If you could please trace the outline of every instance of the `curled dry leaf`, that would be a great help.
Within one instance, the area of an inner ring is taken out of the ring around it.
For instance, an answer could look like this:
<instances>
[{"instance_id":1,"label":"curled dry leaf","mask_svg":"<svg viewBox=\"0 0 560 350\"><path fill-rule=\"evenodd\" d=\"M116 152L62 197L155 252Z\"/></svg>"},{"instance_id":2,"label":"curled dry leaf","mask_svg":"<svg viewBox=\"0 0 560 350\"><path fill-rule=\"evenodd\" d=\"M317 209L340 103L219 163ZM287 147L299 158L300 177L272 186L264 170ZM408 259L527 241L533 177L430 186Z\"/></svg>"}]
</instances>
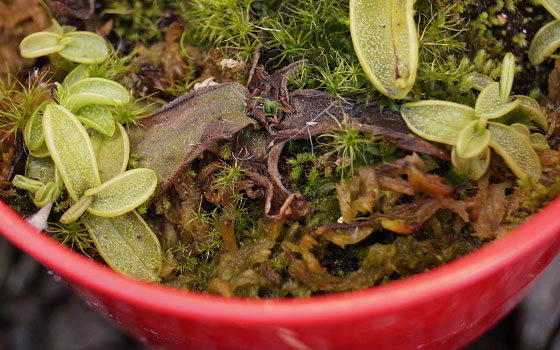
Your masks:
<instances>
[{"instance_id":1,"label":"curled dry leaf","mask_svg":"<svg viewBox=\"0 0 560 350\"><path fill-rule=\"evenodd\" d=\"M46 4L48 5L52 12L54 16L58 21L62 23L66 23L73 19L79 19L84 20L90 18L94 12L94 8L95 0L46 0Z\"/></svg>"},{"instance_id":2,"label":"curled dry leaf","mask_svg":"<svg viewBox=\"0 0 560 350\"><path fill-rule=\"evenodd\" d=\"M142 125L130 127L129 134L131 152L139 155L138 166L155 170L157 175L160 194L170 188L181 173L193 160L215 142L220 140L227 139L245 127L255 122L246 115L246 100L248 93L247 89L238 83L229 83L193 92L183 96L172 102L152 116L142 120Z\"/></svg>"},{"instance_id":3,"label":"curled dry leaf","mask_svg":"<svg viewBox=\"0 0 560 350\"><path fill-rule=\"evenodd\" d=\"M409 151L432 155L440 159L449 160L448 152L424 140L409 136L412 132L403 120L398 112L387 109L381 110L375 102L364 104L349 102L327 93L314 90L299 90L290 94L290 102L294 112L286 115L284 119L275 127L273 133L275 137L291 140L305 139L346 127L355 128L365 133L383 136L389 142L394 144L398 147Z\"/></svg>"}]
</instances>

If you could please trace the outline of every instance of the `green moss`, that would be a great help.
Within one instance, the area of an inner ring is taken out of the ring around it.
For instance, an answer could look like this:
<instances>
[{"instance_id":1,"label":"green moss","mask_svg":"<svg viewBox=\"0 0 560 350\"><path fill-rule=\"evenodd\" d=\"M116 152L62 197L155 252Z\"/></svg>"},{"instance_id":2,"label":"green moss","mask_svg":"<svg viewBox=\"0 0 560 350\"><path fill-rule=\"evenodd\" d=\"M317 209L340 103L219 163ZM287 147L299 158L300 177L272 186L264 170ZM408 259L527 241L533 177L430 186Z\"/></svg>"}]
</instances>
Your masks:
<instances>
[{"instance_id":1,"label":"green moss","mask_svg":"<svg viewBox=\"0 0 560 350\"><path fill-rule=\"evenodd\" d=\"M517 223L521 222L531 215L535 213L560 195L560 177L557 177L552 184L546 185L541 183L533 184L523 180L519 180L515 188L516 198L520 199L519 209L505 220L512 223Z\"/></svg>"},{"instance_id":2,"label":"green moss","mask_svg":"<svg viewBox=\"0 0 560 350\"><path fill-rule=\"evenodd\" d=\"M308 62L299 76L291 79L291 85L300 88L319 88L341 96L366 97L376 95L375 91L364 74L354 52L349 31L348 2L344 0L294 0L285 2L245 0L213 0L209 1L197 0L177 2L177 10L188 25L186 38L191 43L204 47L208 45L221 49L224 55L231 57L239 56L247 60L258 47L268 68L272 71L279 66L304 59Z\"/></svg>"},{"instance_id":3,"label":"green moss","mask_svg":"<svg viewBox=\"0 0 560 350\"><path fill-rule=\"evenodd\" d=\"M78 221L66 225L58 223L49 223L47 233L53 238L62 244L67 246L71 249L80 251L87 256L95 251L94 244L87 229L83 224L83 220Z\"/></svg>"},{"instance_id":4,"label":"green moss","mask_svg":"<svg viewBox=\"0 0 560 350\"><path fill-rule=\"evenodd\" d=\"M46 82L46 74L37 72L27 78L27 83L20 82L15 75L9 74L6 79L0 79L0 142L15 136L18 132L22 131L33 112L40 103L47 96L49 87Z\"/></svg>"},{"instance_id":5,"label":"green moss","mask_svg":"<svg viewBox=\"0 0 560 350\"><path fill-rule=\"evenodd\" d=\"M188 40L195 43L199 46L211 45L217 47L238 51L245 57L249 57L258 45L260 41L259 35L261 20L258 15L258 11L252 6L255 0L190 0L176 2L177 9L188 25Z\"/></svg>"}]
</instances>

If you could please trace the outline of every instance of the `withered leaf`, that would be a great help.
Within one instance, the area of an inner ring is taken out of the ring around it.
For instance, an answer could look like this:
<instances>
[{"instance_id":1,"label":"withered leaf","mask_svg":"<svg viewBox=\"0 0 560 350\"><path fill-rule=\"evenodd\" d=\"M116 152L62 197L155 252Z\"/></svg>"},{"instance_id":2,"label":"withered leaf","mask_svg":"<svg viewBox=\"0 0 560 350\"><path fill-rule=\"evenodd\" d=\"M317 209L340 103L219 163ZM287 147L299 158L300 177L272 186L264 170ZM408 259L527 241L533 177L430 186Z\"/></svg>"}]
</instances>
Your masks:
<instances>
[{"instance_id":1,"label":"withered leaf","mask_svg":"<svg viewBox=\"0 0 560 350\"><path fill-rule=\"evenodd\" d=\"M160 193L167 190L180 175L183 170L200 154L216 141L227 139L242 129L255 122L246 114L246 101L248 94L248 89L237 83L227 83L188 93L173 101L148 118L142 119L142 125L129 128L129 134L131 153L139 155L138 166L154 170L157 174Z\"/></svg>"},{"instance_id":2,"label":"withered leaf","mask_svg":"<svg viewBox=\"0 0 560 350\"><path fill-rule=\"evenodd\" d=\"M75 18L84 20L91 18L94 11L95 0L46 0L46 3L49 7L53 13L54 17L57 18L60 23L66 24L69 19Z\"/></svg>"},{"instance_id":3,"label":"withered leaf","mask_svg":"<svg viewBox=\"0 0 560 350\"><path fill-rule=\"evenodd\" d=\"M412 132L406 125L398 112L386 109L381 112L378 105L374 102L366 104L347 101L330 94L314 90L297 90L290 95L290 103L295 112L289 114L275 127L274 134L277 138L285 138L291 140L303 139L329 132L346 127L356 128L365 133L369 133L383 136L389 142L405 150L427 154L446 160L450 159L448 152L431 143L421 139L409 136Z\"/></svg>"}]
</instances>

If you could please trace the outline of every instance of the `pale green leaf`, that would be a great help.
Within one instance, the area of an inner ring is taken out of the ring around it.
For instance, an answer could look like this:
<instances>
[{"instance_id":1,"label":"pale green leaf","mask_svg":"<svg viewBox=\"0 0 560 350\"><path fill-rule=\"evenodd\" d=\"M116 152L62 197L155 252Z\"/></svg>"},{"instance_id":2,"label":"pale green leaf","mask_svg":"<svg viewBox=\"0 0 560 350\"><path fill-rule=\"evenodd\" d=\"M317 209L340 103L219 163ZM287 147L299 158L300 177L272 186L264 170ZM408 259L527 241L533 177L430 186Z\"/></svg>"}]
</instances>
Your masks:
<instances>
[{"instance_id":1,"label":"pale green leaf","mask_svg":"<svg viewBox=\"0 0 560 350\"><path fill-rule=\"evenodd\" d=\"M473 88L479 91L481 91L489 85L495 82L491 78L486 75L481 74L477 73L473 73L466 76L465 80L467 84L470 88Z\"/></svg>"},{"instance_id":2,"label":"pale green leaf","mask_svg":"<svg viewBox=\"0 0 560 350\"><path fill-rule=\"evenodd\" d=\"M459 134L455 148L457 153L457 156L461 158L471 158L480 154L488 147L491 136L489 131L486 129L486 125L477 120L475 120L466 125Z\"/></svg>"},{"instance_id":3,"label":"pale green leaf","mask_svg":"<svg viewBox=\"0 0 560 350\"><path fill-rule=\"evenodd\" d=\"M136 211L132 211L128 213L120 216L109 218L92 215L85 222L98 251L108 265L113 269L123 274L149 282L157 280L160 273L163 261L161 247L157 238L149 227Z\"/></svg>"},{"instance_id":4,"label":"pale green leaf","mask_svg":"<svg viewBox=\"0 0 560 350\"><path fill-rule=\"evenodd\" d=\"M129 141L127 132L121 124L117 123L117 130L111 138L97 132L92 132L91 137L92 144L95 152L99 170L99 173L102 183L107 181L126 170L130 151Z\"/></svg>"},{"instance_id":5,"label":"pale green leaf","mask_svg":"<svg viewBox=\"0 0 560 350\"><path fill-rule=\"evenodd\" d=\"M147 200L153 193L157 184L157 174L151 169L140 168L127 171L116 176L99 186L85 191L85 195L94 196L94 201L88 209L89 212L97 216L112 217L120 215L132 210Z\"/></svg>"},{"instance_id":6,"label":"pale green leaf","mask_svg":"<svg viewBox=\"0 0 560 350\"><path fill-rule=\"evenodd\" d=\"M92 32L82 31L73 31L75 32L70 32L63 35L63 41L66 42L65 46L62 50L58 52L62 57L70 61L88 64L101 63L109 56L109 48L105 39L101 36Z\"/></svg>"},{"instance_id":7,"label":"pale green leaf","mask_svg":"<svg viewBox=\"0 0 560 350\"><path fill-rule=\"evenodd\" d=\"M50 153L48 149L46 144L44 142L35 150L29 150L29 154L35 157L40 158L50 157Z\"/></svg>"},{"instance_id":8,"label":"pale green leaf","mask_svg":"<svg viewBox=\"0 0 560 350\"><path fill-rule=\"evenodd\" d=\"M63 182L59 173L56 168L55 164L50 157L37 158L31 155L30 154L27 158L25 170L25 176L42 182L42 183L46 184L50 182L54 182L55 186L55 190L52 194L52 199L57 199L60 195L62 191L63 186ZM34 203L38 206L44 206L37 203ZM36 199L32 197L35 202Z\"/></svg>"},{"instance_id":9,"label":"pale green leaf","mask_svg":"<svg viewBox=\"0 0 560 350\"><path fill-rule=\"evenodd\" d=\"M55 181L55 174L56 168L54 163L50 157L41 158L37 158L32 156L28 156L27 158L25 170L25 176L29 178L37 180L43 183L46 183L50 181Z\"/></svg>"},{"instance_id":10,"label":"pale green leaf","mask_svg":"<svg viewBox=\"0 0 560 350\"><path fill-rule=\"evenodd\" d=\"M558 20L560 20L560 2L556 0L539 0L534 2L537 3L541 5L553 16Z\"/></svg>"},{"instance_id":11,"label":"pale green leaf","mask_svg":"<svg viewBox=\"0 0 560 350\"><path fill-rule=\"evenodd\" d=\"M48 32L38 32L27 36L22 40L19 47L21 56L28 58L33 58L51 54L57 52L58 52L64 48L64 46L60 44L62 37L56 33Z\"/></svg>"},{"instance_id":12,"label":"pale green leaf","mask_svg":"<svg viewBox=\"0 0 560 350\"><path fill-rule=\"evenodd\" d=\"M416 134L426 139L451 145L455 145L460 132L469 123L476 120L474 109L465 105L442 101L433 101L430 100L404 104L401 108L401 113L403 118L410 129Z\"/></svg>"},{"instance_id":13,"label":"pale green leaf","mask_svg":"<svg viewBox=\"0 0 560 350\"><path fill-rule=\"evenodd\" d=\"M519 123L515 123L509 126L509 127L521 134L529 140L531 134L529 129L525 124Z\"/></svg>"},{"instance_id":14,"label":"pale green leaf","mask_svg":"<svg viewBox=\"0 0 560 350\"><path fill-rule=\"evenodd\" d=\"M57 187L54 182L48 182L38 191L35 194L32 198L34 203L38 207L43 207L53 201L56 197Z\"/></svg>"},{"instance_id":15,"label":"pale green leaf","mask_svg":"<svg viewBox=\"0 0 560 350\"><path fill-rule=\"evenodd\" d=\"M51 19L51 21L52 25L43 31L45 32L49 32L57 34L61 36L64 34L64 30L60 24L54 19Z\"/></svg>"},{"instance_id":16,"label":"pale green leaf","mask_svg":"<svg viewBox=\"0 0 560 350\"><path fill-rule=\"evenodd\" d=\"M546 131L548 128L547 116L542 110L538 102L534 99L530 97L522 95L514 95L512 97L517 99L520 103L516 111L522 114L527 120L535 122L535 123Z\"/></svg>"},{"instance_id":17,"label":"pale green leaf","mask_svg":"<svg viewBox=\"0 0 560 350\"><path fill-rule=\"evenodd\" d=\"M89 78L89 70L91 66L87 64L80 64L70 72L65 78L62 85L66 87L68 87L77 82L84 79Z\"/></svg>"},{"instance_id":18,"label":"pale green leaf","mask_svg":"<svg viewBox=\"0 0 560 350\"><path fill-rule=\"evenodd\" d=\"M502 102L500 95L500 84L496 82L486 87L478 96L475 106L475 110L478 115L483 118L492 119L498 118L503 116L515 109L519 105L519 101L515 100L510 102Z\"/></svg>"},{"instance_id":19,"label":"pale green leaf","mask_svg":"<svg viewBox=\"0 0 560 350\"><path fill-rule=\"evenodd\" d=\"M80 122L70 111L59 105L53 104L49 104L46 108L43 118L43 130L45 141L54 162L61 175L67 190L71 197L76 201L81 197L87 189L98 187L101 184L98 172L97 164L89 136L87 132Z\"/></svg>"},{"instance_id":20,"label":"pale green leaf","mask_svg":"<svg viewBox=\"0 0 560 350\"><path fill-rule=\"evenodd\" d=\"M474 157L470 158L462 158L458 157L455 146L453 147L451 155L452 164L457 168L460 173L467 175L474 180L478 179L485 173L489 166L490 160L490 148L487 147L483 152Z\"/></svg>"},{"instance_id":21,"label":"pale green leaf","mask_svg":"<svg viewBox=\"0 0 560 350\"><path fill-rule=\"evenodd\" d=\"M67 210L63 214L59 221L64 224L69 224L75 221L86 211L93 201L93 197L86 195L84 195L77 201Z\"/></svg>"},{"instance_id":22,"label":"pale green leaf","mask_svg":"<svg viewBox=\"0 0 560 350\"><path fill-rule=\"evenodd\" d=\"M32 193L35 193L41 189L44 185L44 183L40 181L33 179L27 177L19 174L16 174L12 180L12 184L17 187L28 191Z\"/></svg>"},{"instance_id":23,"label":"pale green leaf","mask_svg":"<svg viewBox=\"0 0 560 350\"><path fill-rule=\"evenodd\" d=\"M530 142L534 149L537 150L542 150L549 149L550 147L545 136L542 134L538 133L534 133L530 135Z\"/></svg>"},{"instance_id":24,"label":"pale green leaf","mask_svg":"<svg viewBox=\"0 0 560 350\"><path fill-rule=\"evenodd\" d=\"M350 0L350 30L354 47L360 62L366 74L376 88L382 93L394 99L401 99L406 96L414 84L418 65L418 44L417 31L414 19L413 0L388 0L384 1L372 0Z\"/></svg>"},{"instance_id":25,"label":"pale green leaf","mask_svg":"<svg viewBox=\"0 0 560 350\"><path fill-rule=\"evenodd\" d=\"M500 96L503 103L507 102L513 85L515 70L515 57L512 53L508 52L505 56L502 62L500 84Z\"/></svg>"},{"instance_id":26,"label":"pale green leaf","mask_svg":"<svg viewBox=\"0 0 560 350\"><path fill-rule=\"evenodd\" d=\"M525 136L517 132L511 128L505 125L497 123L489 123L489 129L492 136L490 141L490 145L504 160L516 176L520 178L529 178L532 182L537 182L541 176L541 168L539 159L529 141Z\"/></svg>"},{"instance_id":27,"label":"pale green leaf","mask_svg":"<svg viewBox=\"0 0 560 350\"><path fill-rule=\"evenodd\" d=\"M42 118L46 105L51 101L45 101L38 106L34 111L31 116L28 120L24 129L24 140L28 149L32 151L38 150L44 143L43 131L42 126Z\"/></svg>"},{"instance_id":28,"label":"pale green leaf","mask_svg":"<svg viewBox=\"0 0 560 350\"><path fill-rule=\"evenodd\" d=\"M128 103L130 99L130 95L122 85L114 81L102 78L87 78L78 81L69 86L65 94L68 96L64 102L67 108L73 111L76 111L85 106L93 104L102 105L113 105L111 106L122 105Z\"/></svg>"},{"instance_id":29,"label":"pale green leaf","mask_svg":"<svg viewBox=\"0 0 560 350\"><path fill-rule=\"evenodd\" d=\"M528 55L532 64L536 65L541 63L560 47L560 21L554 20L539 29L530 44Z\"/></svg>"},{"instance_id":30,"label":"pale green leaf","mask_svg":"<svg viewBox=\"0 0 560 350\"><path fill-rule=\"evenodd\" d=\"M76 117L86 126L94 129L109 137L113 135L115 131L115 123L112 114L111 110L108 106L100 105L86 105L78 110Z\"/></svg>"},{"instance_id":31,"label":"pale green leaf","mask_svg":"<svg viewBox=\"0 0 560 350\"><path fill-rule=\"evenodd\" d=\"M72 32L76 31L76 27L69 25L64 25L60 26L62 27L63 34L71 33Z\"/></svg>"},{"instance_id":32,"label":"pale green leaf","mask_svg":"<svg viewBox=\"0 0 560 350\"><path fill-rule=\"evenodd\" d=\"M44 183L40 181L18 174L17 174L12 181L13 186L23 189L28 191L34 203L38 207L42 207L44 206L54 199L57 191L57 187L55 183L51 181Z\"/></svg>"}]
</instances>

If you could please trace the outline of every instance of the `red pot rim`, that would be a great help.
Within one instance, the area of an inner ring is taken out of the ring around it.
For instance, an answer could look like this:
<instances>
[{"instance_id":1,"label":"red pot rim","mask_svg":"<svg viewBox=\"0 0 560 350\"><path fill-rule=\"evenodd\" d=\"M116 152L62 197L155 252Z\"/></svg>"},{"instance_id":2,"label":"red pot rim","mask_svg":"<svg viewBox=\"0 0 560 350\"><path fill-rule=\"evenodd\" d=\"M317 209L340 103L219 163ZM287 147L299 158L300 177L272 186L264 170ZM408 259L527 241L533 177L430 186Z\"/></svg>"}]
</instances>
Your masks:
<instances>
[{"instance_id":1,"label":"red pot rim","mask_svg":"<svg viewBox=\"0 0 560 350\"><path fill-rule=\"evenodd\" d=\"M227 324L267 325L292 324L318 324L335 316L339 322L364 315L370 317L389 315L397 310L435 300L472 285L477 281L505 268L514 261L528 258L533 250L545 246L560 234L560 221L556 213L560 213L560 197L526 222L503 237L464 257L424 273L402 280L360 291L343 293L300 299L255 300L241 299L232 299L192 292L182 291L156 284L148 284L123 276L96 262L61 245L46 235L34 229L0 200L0 231L11 242L69 281L110 297L127 302L132 305L180 319L197 319Z\"/></svg>"}]
</instances>

